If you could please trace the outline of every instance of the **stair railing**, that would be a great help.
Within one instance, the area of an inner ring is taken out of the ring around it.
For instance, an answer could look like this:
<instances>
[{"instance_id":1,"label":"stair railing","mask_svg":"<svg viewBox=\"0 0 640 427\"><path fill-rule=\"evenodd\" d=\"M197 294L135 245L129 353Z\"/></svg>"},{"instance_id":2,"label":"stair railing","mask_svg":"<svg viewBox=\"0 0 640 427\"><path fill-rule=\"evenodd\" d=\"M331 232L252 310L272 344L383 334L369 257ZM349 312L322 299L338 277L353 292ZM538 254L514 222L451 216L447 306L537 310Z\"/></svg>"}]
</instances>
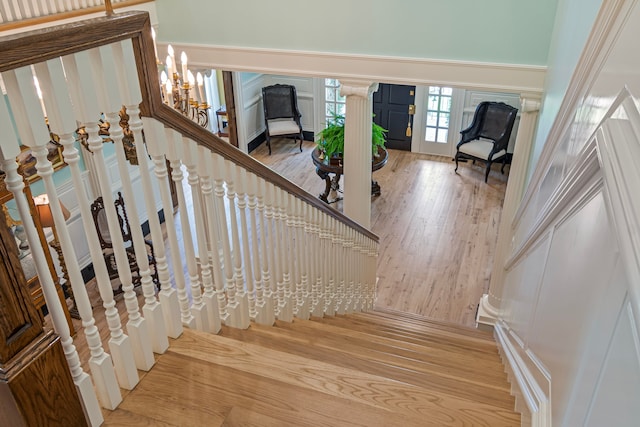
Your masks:
<instances>
[{"instance_id":1,"label":"stair railing","mask_svg":"<svg viewBox=\"0 0 640 427\"><path fill-rule=\"evenodd\" d=\"M36 168L48 194L69 277L90 350L89 366L95 389L78 364L78 356L72 340L43 257L35 257L54 327L60 335L78 391L92 426L101 423L96 397L104 408L115 409L122 399L119 388L134 389L139 379L137 370L149 371L154 363L154 353L162 354L169 346L167 337L178 338L184 326L215 333L224 325L246 329L251 321L272 325L275 319L286 320L372 309L375 294L375 272L378 238L374 234L162 103L148 13L131 12L60 26L0 39L0 68L9 103L0 102L0 122L4 135L0 142L0 156L8 187L13 193L24 219L29 216L15 159L23 145L31 148L37 161ZM78 263L77 248L62 214L47 149L50 131L59 136L70 173L109 331L108 352L103 347ZM126 308L126 317L118 313L110 280L90 210L90 189L82 178L76 130L82 126L87 134L87 149L82 152L94 169L99 194L103 199ZM113 201L113 183L121 182L133 234L133 245L141 277L143 297L139 304ZM147 211L161 291L155 292L138 212ZM124 105L129 117L128 124L135 141L137 168L127 164L118 114ZM109 137L116 146L117 172L108 170L100 121L110 122ZM175 182L181 227L175 228L169 180ZM35 226L31 221L24 221L29 239L36 247ZM129 175L139 172L142 191L135 191ZM167 218L163 226L155 212L160 205ZM33 80L36 75L42 92L42 106ZM185 175L191 193L182 191ZM190 217L195 223L195 233L191 233ZM120 318L127 319L125 333Z\"/></svg>"}]
</instances>

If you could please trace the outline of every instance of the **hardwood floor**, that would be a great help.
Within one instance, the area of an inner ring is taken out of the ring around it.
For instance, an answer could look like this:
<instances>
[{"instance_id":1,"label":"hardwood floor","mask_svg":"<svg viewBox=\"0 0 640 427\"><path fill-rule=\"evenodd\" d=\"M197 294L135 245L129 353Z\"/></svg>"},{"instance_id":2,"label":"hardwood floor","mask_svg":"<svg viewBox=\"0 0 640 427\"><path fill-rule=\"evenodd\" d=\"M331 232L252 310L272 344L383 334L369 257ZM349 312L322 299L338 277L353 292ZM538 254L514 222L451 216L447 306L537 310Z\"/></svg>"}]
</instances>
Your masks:
<instances>
[{"instance_id":1,"label":"hardwood floor","mask_svg":"<svg viewBox=\"0 0 640 427\"><path fill-rule=\"evenodd\" d=\"M454 173L454 163L448 158L418 154L390 149L388 164L373 175L382 187L382 196L372 199L372 231L380 236L378 267L378 294L376 306L422 315L429 318L474 326L477 303L488 288L506 184L506 175L501 175L497 167L491 172L488 183L484 183L484 166L461 162L458 174ZM253 157L275 170L314 195L320 194L324 189L324 183L316 174L311 159L311 152L316 144L304 141L302 153L292 140L279 140L271 144L273 152L270 157L264 144L251 153ZM337 209L342 209L342 202L330 205Z\"/></svg>"}]
</instances>

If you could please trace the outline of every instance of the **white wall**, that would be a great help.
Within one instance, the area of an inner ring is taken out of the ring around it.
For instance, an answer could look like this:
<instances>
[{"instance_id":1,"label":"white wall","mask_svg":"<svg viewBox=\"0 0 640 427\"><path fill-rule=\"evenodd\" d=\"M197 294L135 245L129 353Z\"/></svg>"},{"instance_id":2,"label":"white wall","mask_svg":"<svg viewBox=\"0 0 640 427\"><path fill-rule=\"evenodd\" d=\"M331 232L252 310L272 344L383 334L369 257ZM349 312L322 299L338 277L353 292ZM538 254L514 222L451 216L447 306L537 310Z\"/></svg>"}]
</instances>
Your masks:
<instances>
[{"instance_id":1,"label":"white wall","mask_svg":"<svg viewBox=\"0 0 640 427\"><path fill-rule=\"evenodd\" d=\"M634 0L607 3L605 23L616 23L605 36L610 42L597 48L587 45L596 60L579 63L576 73L585 77L568 88L579 101L573 108L560 107L559 117L564 118L554 125L549 135L557 135L545 147L519 211L511 223L513 236L510 256L505 261L506 275L500 318L496 325L496 333L511 373L511 379L521 392L519 402L532 414L532 425L577 426L636 426L640 417L640 307L640 181L640 68L635 52L640 30L640 8Z\"/></svg>"},{"instance_id":2,"label":"white wall","mask_svg":"<svg viewBox=\"0 0 640 427\"><path fill-rule=\"evenodd\" d=\"M545 81L544 95L530 163L530 176L540 155L568 88L572 75L601 5L604 0L559 0L547 63L548 69Z\"/></svg>"}]
</instances>

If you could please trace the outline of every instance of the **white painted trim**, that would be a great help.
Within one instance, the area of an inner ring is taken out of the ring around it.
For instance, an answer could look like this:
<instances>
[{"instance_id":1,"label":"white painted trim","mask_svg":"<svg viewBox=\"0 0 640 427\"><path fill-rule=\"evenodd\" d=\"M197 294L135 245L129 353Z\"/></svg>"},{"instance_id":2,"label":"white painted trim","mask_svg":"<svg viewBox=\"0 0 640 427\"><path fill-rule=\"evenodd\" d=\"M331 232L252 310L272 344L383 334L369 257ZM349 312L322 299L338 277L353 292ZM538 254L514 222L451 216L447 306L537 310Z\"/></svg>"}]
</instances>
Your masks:
<instances>
[{"instance_id":1,"label":"white painted trim","mask_svg":"<svg viewBox=\"0 0 640 427\"><path fill-rule=\"evenodd\" d=\"M494 333L500 354L507 369L509 380L512 385L511 394L516 397L516 410L522 415L522 425L530 425L534 427L551 427L551 406L550 401L551 379L548 372L534 354L524 348L523 343L516 334L509 330L507 325L500 320L494 326Z\"/></svg>"},{"instance_id":2,"label":"white painted trim","mask_svg":"<svg viewBox=\"0 0 640 427\"><path fill-rule=\"evenodd\" d=\"M542 66L412 58L289 50L180 43L171 43L175 50L188 52L192 67L221 69L271 74L316 77L328 77L390 83L418 85L436 85L511 92L529 92L542 93L546 68ZM165 51L167 43L158 43L158 51Z\"/></svg>"},{"instance_id":3,"label":"white painted trim","mask_svg":"<svg viewBox=\"0 0 640 427\"><path fill-rule=\"evenodd\" d=\"M575 112L584 96L595 81L618 35L637 0L612 0L603 2L590 34L568 86L567 90L546 141L537 165L529 182L519 209L515 216L514 226L520 219L525 211L529 209L548 168L551 164L557 148L562 141L562 136L568 127L572 125Z\"/></svg>"}]
</instances>

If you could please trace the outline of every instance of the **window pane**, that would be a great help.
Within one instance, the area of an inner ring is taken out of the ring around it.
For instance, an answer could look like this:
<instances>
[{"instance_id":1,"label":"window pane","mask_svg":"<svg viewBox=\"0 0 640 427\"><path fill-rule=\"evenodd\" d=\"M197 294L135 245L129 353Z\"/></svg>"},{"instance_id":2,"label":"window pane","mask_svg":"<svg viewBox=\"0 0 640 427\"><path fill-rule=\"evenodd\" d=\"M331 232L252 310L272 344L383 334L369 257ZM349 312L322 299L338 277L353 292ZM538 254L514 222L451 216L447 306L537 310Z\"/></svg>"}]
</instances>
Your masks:
<instances>
[{"instance_id":1,"label":"window pane","mask_svg":"<svg viewBox=\"0 0 640 427\"><path fill-rule=\"evenodd\" d=\"M326 97L326 101L335 101L335 89L331 88L327 88L325 89Z\"/></svg>"},{"instance_id":2,"label":"window pane","mask_svg":"<svg viewBox=\"0 0 640 427\"><path fill-rule=\"evenodd\" d=\"M440 113L439 115L439 119L438 126L442 128L448 128L449 126L449 113Z\"/></svg>"},{"instance_id":3,"label":"window pane","mask_svg":"<svg viewBox=\"0 0 640 427\"><path fill-rule=\"evenodd\" d=\"M435 141L436 139L436 128L427 127L426 130L425 141Z\"/></svg>"},{"instance_id":4,"label":"window pane","mask_svg":"<svg viewBox=\"0 0 640 427\"><path fill-rule=\"evenodd\" d=\"M447 141L448 134L448 130L444 129L438 129L437 142L442 143L446 143Z\"/></svg>"},{"instance_id":5,"label":"window pane","mask_svg":"<svg viewBox=\"0 0 640 427\"><path fill-rule=\"evenodd\" d=\"M332 117L335 112L335 104L333 103L326 103L326 116L328 117Z\"/></svg>"},{"instance_id":6,"label":"window pane","mask_svg":"<svg viewBox=\"0 0 640 427\"><path fill-rule=\"evenodd\" d=\"M442 94L445 95L452 95L452 88L447 87L443 87L442 90Z\"/></svg>"},{"instance_id":7,"label":"window pane","mask_svg":"<svg viewBox=\"0 0 640 427\"><path fill-rule=\"evenodd\" d=\"M436 94L436 95L440 93L440 88L438 87L434 87L430 86L429 89L429 94Z\"/></svg>"},{"instance_id":8,"label":"window pane","mask_svg":"<svg viewBox=\"0 0 640 427\"><path fill-rule=\"evenodd\" d=\"M341 97L340 90L338 89L336 89L337 97L337 101L340 102L345 103L346 101L346 97L342 96Z\"/></svg>"},{"instance_id":9,"label":"window pane","mask_svg":"<svg viewBox=\"0 0 640 427\"><path fill-rule=\"evenodd\" d=\"M451 97L444 97L444 95L441 99L440 109L441 111L450 112L451 110Z\"/></svg>"},{"instance_id":10,"label":"window pane","mask_svg":"<svg viewBox=\"0 0 640 427\"><path fill-rule=\"evenodd\" d=\"M437 126L437 116L438 116L437 112L428 112L427 115L427 126Z\"/></svg>"},{"instance_id":11,"label":"window pane","mask_svg":"<svg viewBox=\"0 0 640 427\"><path fill-rule=\"evenodd\" d=\"M336 79L325 79L325 85L328 86L332 86L334 87L338 85Z\"/></svg>"},{"instance_id":12,"label":"window pane","mask_svg":"<svg viewBox=\"0 0 640 427\"><path fill-rule=\"evenodd\" d=\"M428 98L428 104L427 109L433 111L437 111L438 109L439 100L439 96L435 95L430 95Z\"/></svg>"},{"instance_id":13,"label":"window pane","mask_svg":"<svg viewBox=\"0 0 640 427\"><path fill-rule=\"evenodd\" d=\"M336 103L336 113L339 115L345 115L345 108L346 106L347 105L338 103L337 105Z\"/></svg>"}]
</instances>

